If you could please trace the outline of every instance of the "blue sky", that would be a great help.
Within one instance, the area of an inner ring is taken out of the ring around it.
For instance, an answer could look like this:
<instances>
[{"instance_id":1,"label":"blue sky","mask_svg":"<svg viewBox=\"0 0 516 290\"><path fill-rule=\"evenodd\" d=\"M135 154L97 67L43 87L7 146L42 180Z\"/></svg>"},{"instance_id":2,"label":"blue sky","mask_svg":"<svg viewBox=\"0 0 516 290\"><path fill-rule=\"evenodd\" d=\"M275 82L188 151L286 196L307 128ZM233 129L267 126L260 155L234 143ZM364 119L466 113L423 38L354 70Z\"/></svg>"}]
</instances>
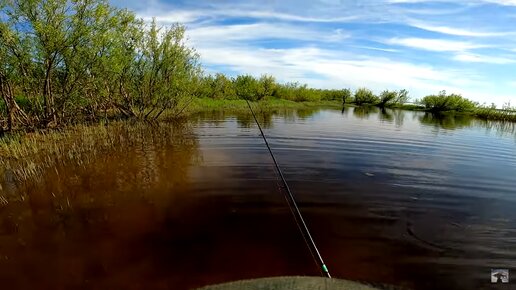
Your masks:
<instances>
[{"instance_id":1,"label":"blue sky","mask_svg":"<svg viewBox=\"0 0 516 290\"><path fill-rule=\"evenodd\" d=\"M222 72L232 76L246 73L254 75L272 74L281 82L295 81L322 88L355 88L365 86L377 92L386 89L408 89L412 98L417 98L443 90L457 93L481 103L495 103L499 106L509 101L516 106L516 0L427 1L423 0L276 0L251 1L217 0L177 1L168 0L136 1L111 0L113 4L133 10L139 16L149 20L154 17L163 25L179 22L186 25L188 41L199 52L203 66L208 73Z\"/></svg>"}]
</instances>

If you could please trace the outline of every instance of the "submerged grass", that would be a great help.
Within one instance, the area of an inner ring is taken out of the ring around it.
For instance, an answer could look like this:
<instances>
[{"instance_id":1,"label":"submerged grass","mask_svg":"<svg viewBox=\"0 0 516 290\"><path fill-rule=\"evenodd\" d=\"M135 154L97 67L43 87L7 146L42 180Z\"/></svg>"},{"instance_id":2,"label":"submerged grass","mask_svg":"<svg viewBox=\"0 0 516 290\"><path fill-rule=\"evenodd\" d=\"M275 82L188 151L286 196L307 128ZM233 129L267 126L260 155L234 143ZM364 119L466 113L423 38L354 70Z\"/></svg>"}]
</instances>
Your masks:
<instances>
[{"instance_id":1,"label":"submerged grass","mask_svg":"<svg viewBox=\"0 0 516 290\"><path fill-rule=\"evenodd\" d=\"M0 139L0 176L15 182L22 182L42 176L45 171L57 166L72 163L81 167L110 150L117 149L123 150L129 146L133 146L145 139L155 142L167 142L172 140L173 131L171 126L164 126L159 123L125 122L120 121L107 124L101 123L94 125L77 125L58 130L48 130L29 133L20 132L7 135ZM2 181L0 177L0 186Z\"/></svg>"}]
</instances>

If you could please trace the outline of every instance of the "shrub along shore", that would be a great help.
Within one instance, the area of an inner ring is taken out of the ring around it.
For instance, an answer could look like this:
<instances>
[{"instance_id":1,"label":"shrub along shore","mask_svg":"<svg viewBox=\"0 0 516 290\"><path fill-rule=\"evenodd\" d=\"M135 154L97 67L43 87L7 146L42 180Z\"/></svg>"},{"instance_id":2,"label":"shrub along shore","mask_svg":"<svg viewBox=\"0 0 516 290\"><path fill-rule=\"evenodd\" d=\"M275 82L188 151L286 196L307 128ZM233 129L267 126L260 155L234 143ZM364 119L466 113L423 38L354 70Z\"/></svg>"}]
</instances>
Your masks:
<instances>
[{"instance_id":1,"label":"shrub along shore","mask_svg":"<svg viewBox=\"0 0 516 290\"><path fill-rule=\"evenodd\" d=\"M177 117L186 113L207 109L226 109L240 106L243 99L266 102L271 106L347 105L389 107L424 110L436 113L448 112L474 115L484 119L508 121L516 121L515 110L507 106L500 110L493 107L481 106L458 95L444 92L426 97L408 104L409 96L407 90L393 91L384 91L377 95L367 88L360 88L353 92L349 89L316 89L297 83L278 83L272 76L264 75L258 78L248 75L242 75L230 78L222 74L207 75L203 72L196 50L185 43L185 26L178 24L160 28L155 21L147 23L130 11L113 7L103 0L79 1L38 0L34 1L0 1L0 52L0 133L13 130L29 130L60 127L67 125L116 118L126 118L151 121L164 117Z\"/></svg>"}]
</instances>

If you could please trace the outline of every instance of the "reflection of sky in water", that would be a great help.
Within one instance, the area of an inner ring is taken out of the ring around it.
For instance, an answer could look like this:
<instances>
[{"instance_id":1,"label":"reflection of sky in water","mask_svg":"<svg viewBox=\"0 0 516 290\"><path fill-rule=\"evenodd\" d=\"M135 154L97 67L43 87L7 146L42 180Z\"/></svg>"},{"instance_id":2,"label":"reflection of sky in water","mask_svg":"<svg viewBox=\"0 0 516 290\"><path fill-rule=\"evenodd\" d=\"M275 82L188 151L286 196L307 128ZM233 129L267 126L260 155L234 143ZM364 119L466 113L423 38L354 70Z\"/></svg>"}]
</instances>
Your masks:
<instances>
[{"instance_id":1,"label":"reflection of sky in water","mask_svg":"<svg viewBox=\"0 0 516 290\"><path fill-rule=\"evenodd\" d=\"M354 107L342 111L321 110L295 117L290 115L286 118L275 116L264 131L289 182L302 200L331 200L334 207L345 206L335 196L359 198L372 214L393 215L400 219L408 219L414 235L432 247L437 247L453 256L460 249L465 257L460 258L442 257L450 264L469 264L479 266L496 263L516 266L516 255L506 250L516 239L516 211L516 139L512 133L502 134L496 130L490 130L478 121L461 118L454 120L436 120L430 115L420 112L392 111L382 112L375 108L368 112L354 112ZM238 133L230 141L217 140L218 150L209 156L217 156L216 162L241 165L238 170L250 170L249 175L260 175L260 167L272 165L262 141L259 137L257 128L239 127L237 132L235 119L227 119L216 134L225 135ZM270 167L266 174L259 177L265 180L274 179ZM211 148L201 136L200 147ZM398 227L406 227L402 221ZM255 168L245 168L246 164Z\"/></svg>"}]
</instances>

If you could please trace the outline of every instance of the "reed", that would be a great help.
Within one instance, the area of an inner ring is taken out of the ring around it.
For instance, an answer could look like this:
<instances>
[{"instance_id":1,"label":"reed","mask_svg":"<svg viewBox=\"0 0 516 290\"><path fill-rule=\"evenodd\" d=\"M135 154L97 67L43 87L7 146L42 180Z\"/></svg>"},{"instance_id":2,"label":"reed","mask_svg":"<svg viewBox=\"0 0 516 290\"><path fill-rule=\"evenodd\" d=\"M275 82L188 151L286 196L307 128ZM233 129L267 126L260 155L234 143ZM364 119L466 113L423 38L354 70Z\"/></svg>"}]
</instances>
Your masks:
<instances>
[{"instance_id":1,"label":"reed","mask_svg":"<svg viewBox=\"0 0 516 290\"><path fill-rule=\"evenodd\" d=\"M488 107L481 107L477 108L475 112L475 116L481 119L486 120L494 120L508 122L516 122L516 108L512 108L509 104L505 104L502 109L498 109L494 106Z\"/></svg>"},{"instance_id":2,"label":"reed","mask_svg":"<svg viewBox=\"0 0 516 290\"><path fill-rule=\"evenodd\" d=\"M136 122L114 122L109 124L101 123L94 125L77 125L58 130L47 130L28 133L12 133L0 139L0 176L10 175L17 183L40 177L47 170L58 166L72 163L78 166L84 166L102 154L106 154L115 149L120 150L138 144L144 140L151 140L155 143L173 139L174 129L186 126L185 124L175 123L171 126L160 123Z\"/></svg>"}]
</instances>

